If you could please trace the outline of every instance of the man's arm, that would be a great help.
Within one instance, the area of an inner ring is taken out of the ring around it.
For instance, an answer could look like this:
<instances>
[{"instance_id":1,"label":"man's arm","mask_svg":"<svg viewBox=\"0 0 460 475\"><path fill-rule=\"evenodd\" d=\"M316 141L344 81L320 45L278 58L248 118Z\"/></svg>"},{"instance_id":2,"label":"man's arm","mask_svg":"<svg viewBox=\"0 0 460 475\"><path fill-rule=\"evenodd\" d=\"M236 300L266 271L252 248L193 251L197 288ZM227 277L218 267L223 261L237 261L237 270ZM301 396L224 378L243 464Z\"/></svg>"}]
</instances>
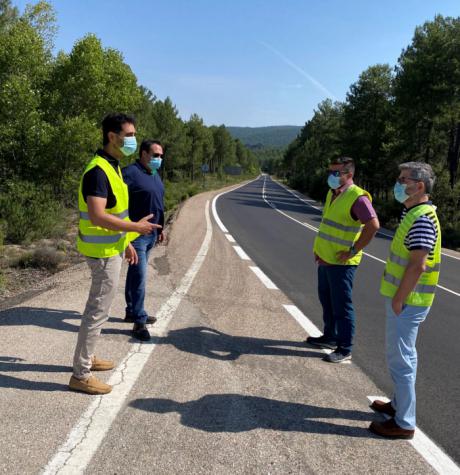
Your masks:
<instances>
[{"instance_id":1,"label":"man's arm","mask_svg":"<svg viewBox=\"0 0 460 475\"><path fill-rule=\"evenodd\" d=\"M377 217L374 217L367 222L364 226L362 230L361 234L359 238L354 245L355 253L359 252L366 247L376 234L380 227L379 221ZM337 254L338 259L342 262L345 262L349 259L354 255L349 249L345 251L339 251Z\"/></svg>"},{"instance_id":2,"label":"man's arm","mask_svg":"<svg viewBox=\"0 0 460 475\"><path fill-rule=\"evenodd\" d=\"M107 202L106 198L92 196L88 196L87 199L88 212L90 220L94 225L116 231L130 231L137 232L141 234L149 234L156 228L161 229L160 225L150 223L148 220L152 218L153 214L148 215L137 222L125 221L115 216L105 212L105 207Z\"/></svg>"},{"instance_id":3,"label":"man's arm","mask_svg":"<svg viewBox=\"0 0 460 475\"><path fill-rule=\"evenodd\" d=\"M410 293L414 290L421 275L426 270L426 259L429 253L429 251L425 249L419 249L410 251L409 262L406 268L399 287L392 300L392 308L397 316L401 313L404 302Z\"/></svg>"}]
</instances>

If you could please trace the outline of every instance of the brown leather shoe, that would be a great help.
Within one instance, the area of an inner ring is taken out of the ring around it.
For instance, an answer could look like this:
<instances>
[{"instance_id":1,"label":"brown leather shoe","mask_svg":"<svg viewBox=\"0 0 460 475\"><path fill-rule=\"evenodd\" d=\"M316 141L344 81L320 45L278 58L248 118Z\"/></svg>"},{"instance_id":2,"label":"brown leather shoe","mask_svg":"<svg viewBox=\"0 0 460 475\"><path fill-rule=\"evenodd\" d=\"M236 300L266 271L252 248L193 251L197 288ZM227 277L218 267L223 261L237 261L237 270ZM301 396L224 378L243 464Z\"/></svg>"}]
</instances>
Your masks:
<instances>
[{"instance_id":1,"label":"brown leather shoe","mask_svg":"<svg viewBox=\"0 0 460 475\"><path fill-rule=\"evenodd\" d=\"M375 400L369 407L375 411L381 413L383 413L391 417L394 417L396 413L395 409L392 407L391 402L386 402L379 400Z\"/></svg>"},{"instance_id":2,"label":"brown leather shoe","mask_svg":"<svg viewBox=\"0 0 460 475\"><path fill-rule=\"evenodd\" d=\"M112 390L112 386L102 382L92 375L88 379L84 380L80 380L72 376L69 383L69 388L72 390L87 393L87 394L100 395L110 393Z\"/></svg>"},{"instance_id":3,"label":"brown leather shoe","mask_svg":"<svg viewBox=\"0 0 460 475\"><path fill-rule=\"evenodd\" d=\"M382 423L378 422L372 422L368 429L373 433L383 437L395 439L413 439L415 430L404 429L398 426L393 418Z\"/></svg>"},{"instance_id":4,"label":"brown leather shoe","mask_svg":"<svg viewBox=\"0 0 460 475\"><path fill-rule=\"evenodd\" d=\"M93 355L92 359L92 363L91 370L94 371L105 371L113 369L115 366L114 362L109 360L100 359Z\"/></svg>"}]
</instances>

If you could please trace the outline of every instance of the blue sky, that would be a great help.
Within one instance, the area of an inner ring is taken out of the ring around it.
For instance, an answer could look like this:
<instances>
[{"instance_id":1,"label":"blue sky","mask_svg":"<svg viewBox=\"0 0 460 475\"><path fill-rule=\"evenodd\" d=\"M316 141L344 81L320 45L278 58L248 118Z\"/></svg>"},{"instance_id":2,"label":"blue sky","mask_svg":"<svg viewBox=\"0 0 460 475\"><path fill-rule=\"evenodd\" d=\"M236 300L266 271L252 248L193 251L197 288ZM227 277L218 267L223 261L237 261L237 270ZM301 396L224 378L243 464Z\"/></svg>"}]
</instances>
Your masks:
<instances>
[{"instance_id":1,"label":"blue sky","mask_svg":"<svg viewBox=\"0 0 460 475\"><path fill-rule=\"evenodd\" d=\"M395 64L402 50L410 43L415 27L431 19L438 13L448 16L460 16L460 0L389 0L385 2L370 0L219 0L129 0L49 0L56 10L59 28L55 49L69 52L76 40L91 32L101 38L103 44L120 50L141 84L150 88L160 100L170 96L185 120L194 112L202 117L207 125L219 124L244 126L303 125L320 101L328 97L343 100L349 87L368 66L378 63ZM27 2L23 0L12 0L22 9Z\"/></svg>"}]
</instances>

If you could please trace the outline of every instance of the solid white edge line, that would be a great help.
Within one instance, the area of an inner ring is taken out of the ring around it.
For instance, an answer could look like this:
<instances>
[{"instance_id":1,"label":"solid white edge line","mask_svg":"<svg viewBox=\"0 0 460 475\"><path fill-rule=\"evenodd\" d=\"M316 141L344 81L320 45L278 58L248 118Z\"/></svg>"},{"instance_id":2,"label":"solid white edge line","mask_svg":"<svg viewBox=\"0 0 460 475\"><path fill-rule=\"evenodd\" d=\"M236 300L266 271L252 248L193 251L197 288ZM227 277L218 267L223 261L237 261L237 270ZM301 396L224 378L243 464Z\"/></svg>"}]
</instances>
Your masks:
<instances>
[{"instance_id":1,"label":"solid white edge line","mask_svg":"<svg viewBox=\"0 0 460 475\"><path fill-rule=\"evenodd\" d=\"M216 205L216 203L219 197L230 192L240 188L258 180L260 176L256 178L255 179L248 182L232 188L217 195L213 198L212 205L212 211L213 217L218 226L224 234L229 232L221 220L217 212Z\"/></svg>"},{"instance_id":2,"label":"solid white edge line","mask_svg":"<svg viewBox=\"0 0 460 475\"><path fill-rule=\"evenodd\" d=\"M236 243L236 241L232 235L230 234L225 234L225 236L229 242L234 243Z\"/></svg>"},{"instance_id":3,"label":"solid white edge line","mask_svg":"<svg viewBox=\"0 0 460 475\"><path fill-rule=\"evenodd\" d=\"M278 289L278 288L259 267L253 266L249 266L250 268L265 286L268 289Z\"/></svg>"},{"instance_id":4,"label":"solid white edge line","mask_svg":"<svg viewBox=\"0 0 460 475\"><path fill-rule=\"evenodd\" d=\"M251 260L250 258L240 246L233 246L233 248L238 255L242 260Z\"/></svg>"},{"instance_id":5,"label":"solid white edge line","mask_svg":"<svg viewBox=\"0 0 460 475\"><path fill-rule=\"evenodd\" d=\"M446 475L460 475L460 467L434 442L420 429L417 426L413 439L408 441L417 451L439 474ZM369 401L372 402L377 399L387 402L391 401L387 397L373 396L368 396Z\"/></svg>"},{"instance_id":6,"label":"solid white edge line","mask_svg":"<svg viewBox=\"0 0 460 475\"><path fill-rule=\"evenodd\" d=\"M43 474L75 474L84 472L100 445L137 380L143 368L156 346L154 343L134 343L126 356L116 369L108 381L113 387L113 391L107 395L95 396L92 402L68 435L67 439L44 469ZM177 288L170 297L162 306L157 315L158 321L155 326L156 335L165 334L169 323L183 298L187 293L207 254L212 236L212 227L209 210L209 201L207 201L205 209L206 221L206 234L201 246L193 262Z\"/></svg>"},{"instance_id":7,"label":"solid white edge line","mask_svg":"<svg viewBox=\"0 0 460 475\"><path fill-rule=\"evenodd\" d=\"M282 187L287 191L292 194L298 199L308 205L318 210L322 211L322 208L311 205L310 202L316 202L316 200L308 199L304 199L298 196L296 191L290 189L290 188L276 180L272 180L270 176L271 181L277 184ZM456 260L460 260L460 257L454 256L446 252L442 252L442 255ZM393 234L390 234L386 232L380 230L376 233L387 237L393 237Z\"/></svg>"},{"instance_id":8,"label":"solid white edge line","mask_svg":"<svg viewBox=\"0 0 460 475\"><path fill-rule=\"evenodd\" d=\"M276 206L272 204L266 199L265 194L265 178L264 181L262 193L262 196L265 202L271 207L281 214L288 218L305 227L309 229L317 232L318 228L308 223L299 221L286 213L276 208ZM460 293L457 292L438 284L437 287L456 296L460 297ZM363 250L363 254L375 260L384 264L386 263L386 261L364 251ZM274 183L278 185L283 188L285 188L283 185L274 180L270 180ZM286 188L286 191L290 191L290 190ZM299 198L299 200L304 201ZM296 196L293 192L294 196Z\"/></svg>"}]
</instances>

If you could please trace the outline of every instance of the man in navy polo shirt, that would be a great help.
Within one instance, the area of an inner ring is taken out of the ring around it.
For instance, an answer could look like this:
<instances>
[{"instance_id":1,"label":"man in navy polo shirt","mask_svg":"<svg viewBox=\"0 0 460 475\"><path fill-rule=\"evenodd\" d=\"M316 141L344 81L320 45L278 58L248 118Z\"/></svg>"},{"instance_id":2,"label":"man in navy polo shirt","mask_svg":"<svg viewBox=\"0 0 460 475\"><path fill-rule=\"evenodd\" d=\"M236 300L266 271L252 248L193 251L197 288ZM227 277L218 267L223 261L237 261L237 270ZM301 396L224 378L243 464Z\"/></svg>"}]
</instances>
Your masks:
<instances>
[{"instance_id":1,"label":"man in navy polo shirt","mask_svg":"<svg viewBox=\"0 0 460 475\"><path fill-rule=\"evenodd\" d=\"M150 222L164 226L164 186L158 173L163 157L163 148L160 142L155 140L144 140L141 144L139 151L139 159L134 163L126 167L122 171L123 178L128 187L129 195L129 216L132 221L138 221L137 217L142 217L153 214ZM125 291L126 307L126 314L125 321L134 323L132 335L137 339L144 341L150 340L150 334L145 323L154 323L156 318L148 315L144 308L144 303L149 254L156 242L161 242L165 239L161 228L159 235L155 230L151 234L140 236L131 243L138 253L138 264L128 266Z\"/></svg>"}]
</instances>

